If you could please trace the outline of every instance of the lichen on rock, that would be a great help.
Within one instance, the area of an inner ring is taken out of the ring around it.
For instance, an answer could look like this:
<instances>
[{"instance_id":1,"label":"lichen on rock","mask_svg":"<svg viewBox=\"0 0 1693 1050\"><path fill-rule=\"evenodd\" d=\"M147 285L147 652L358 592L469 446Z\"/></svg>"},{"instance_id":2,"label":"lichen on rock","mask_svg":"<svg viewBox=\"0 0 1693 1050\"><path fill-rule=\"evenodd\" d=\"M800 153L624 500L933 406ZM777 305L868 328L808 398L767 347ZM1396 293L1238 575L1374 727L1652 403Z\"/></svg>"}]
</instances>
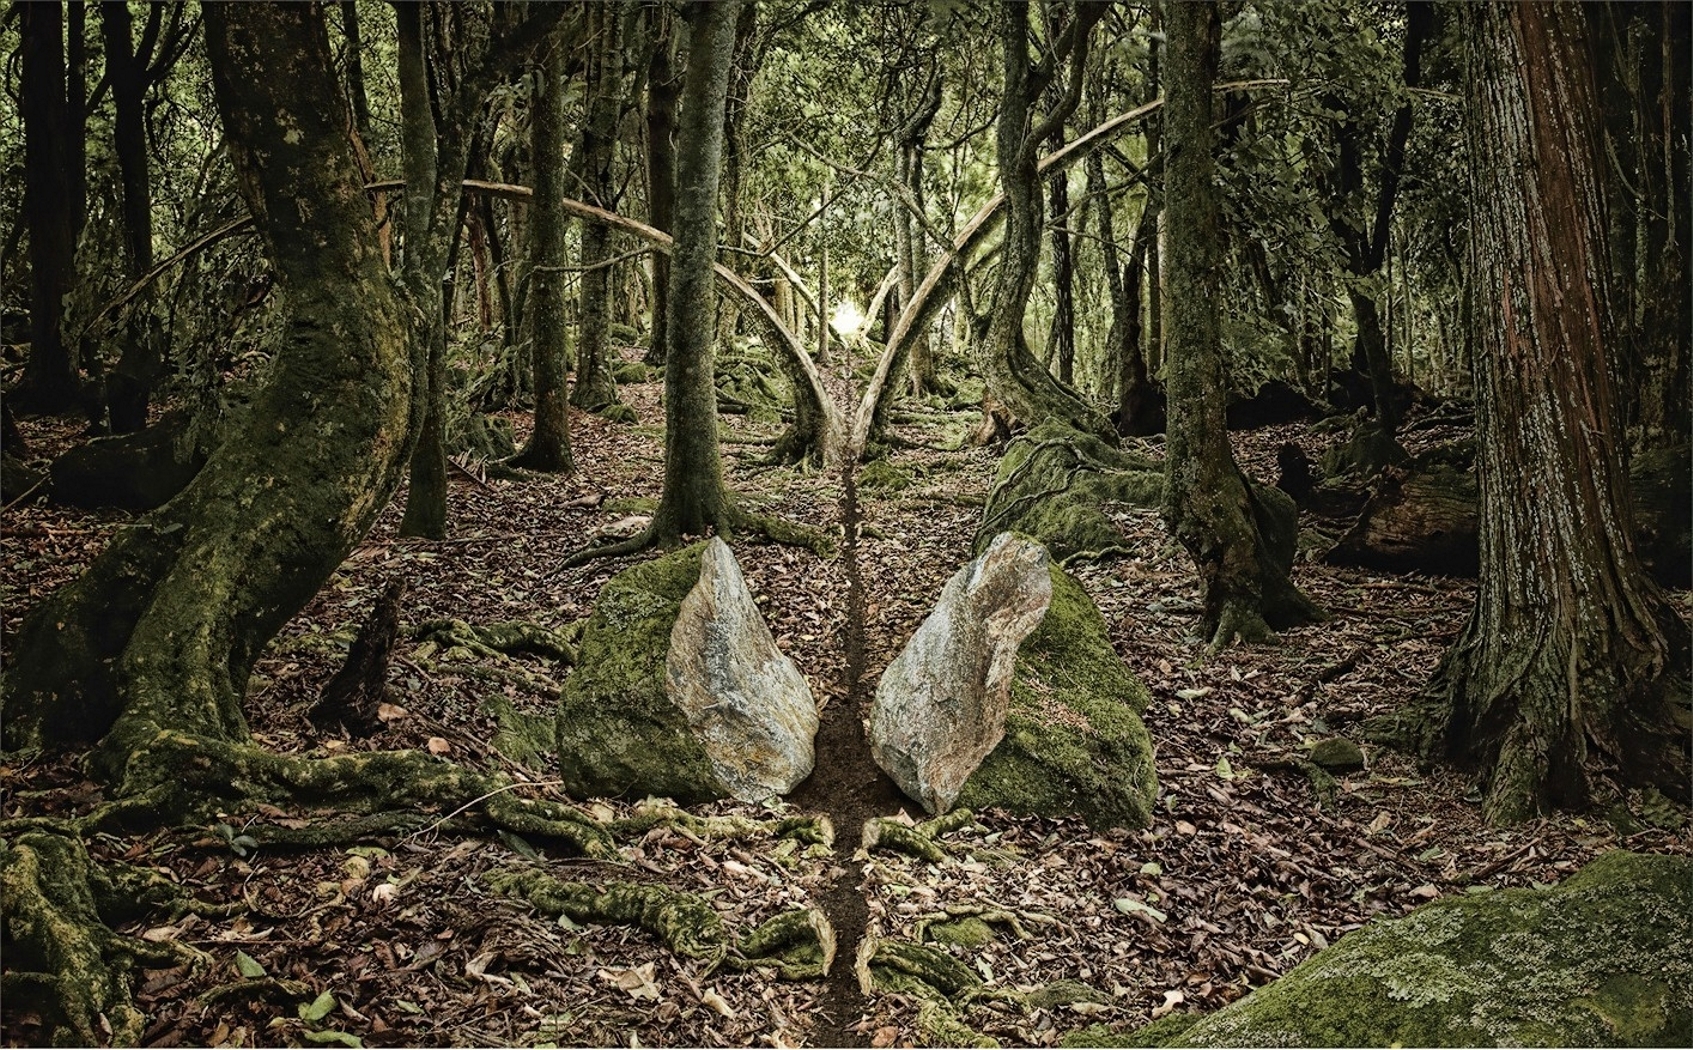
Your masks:
<instances>
[{"instance_id":1,"label":"lichen on rock","mask_svg":"<svg viewBox=\"0 0 1693 1050\"><path fill-rule=\"evenodd\" d=\"M1400 918L1376 923L1343 938L1279 980L1195 1023L1166 1045L1199 1046L1464 1045L1693 1046L1693 861L1681 856L1641 855L1618 851L1603 855L1561 885L1547 889L1514 889L1433 901Z\"/></svg>"}]
</instances>

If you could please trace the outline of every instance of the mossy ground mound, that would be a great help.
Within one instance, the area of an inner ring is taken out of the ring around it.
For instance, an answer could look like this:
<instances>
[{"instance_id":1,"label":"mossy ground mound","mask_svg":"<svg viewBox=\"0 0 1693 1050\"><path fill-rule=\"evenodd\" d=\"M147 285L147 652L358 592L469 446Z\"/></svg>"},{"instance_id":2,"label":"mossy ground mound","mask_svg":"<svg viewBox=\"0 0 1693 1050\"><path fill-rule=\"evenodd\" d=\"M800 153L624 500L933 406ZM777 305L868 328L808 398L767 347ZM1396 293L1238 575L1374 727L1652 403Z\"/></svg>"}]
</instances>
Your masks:
<instances>
[{"instance_id":1,"label":"mossy ground mound","mask_svg":"<svg viewBox=\"0 0 1693 1050\"><path fill-rule=\"evenodd\" d=\"M1114 652L1101 614L1080 584L1060 568L1052 566L1052 602L1044 619L1019 650L1004 738L966 783L956 804L973 809L997 806L1022 814L1079 815L1094 826L1142 827L1148 823L1157 788L1151 739L1139 716L1148 702L1148 693Z\"/></svg>"},{"instance_id":2,"label":"mossy ground mound","mask_svg":"<svg viewBox=\"0 0 1693 1050\"><path fill-rule=\"evenodd\" d=\"M1061 562L1078 555L1096 555L1119 547L1123 534L1102 509L1108 503L1154 508L1161 503L1164 483L1162 470L1145 458L1113 447L1095 437L1056 422L1046 422L1012 441L1002 457L977 536L977 554L995 534L1009 529L1031 535L1045 544L1055 559Z\"/></svg>"},{"instance_id":3,"label":"mossy ground mound","mask_svg":"<svg viewBox=\"0 0 1693 1050\"><path fill-rule=\"evenodd\" d=\"M728 793L683 715L666 693L666 664L671 632L683 600L699 579L703 542L621 572L604 585L582 635L577 668L564 684L557 719L557 737L564 788L577 798L626 795L659 795L690 803L727 797Z\"/></svg>"},{"instance_id":4,"label":"mossy ground mound","mask_svg":"<svg viewBox=\"0 0 1693 1050\"><path fill-rule=\"evenodd\" d=\"M1398 1045L1441 1046L1550 1045L1577 1046L1693 1046L1693 859L1619 852L1605 854L1563 884L1546 890L1510 890L1434 901L1399 919L1381 922L1353 933L1272 984L1185 1029L1164 1045L1347 1046Z\"/></svg>"}]
</instances>

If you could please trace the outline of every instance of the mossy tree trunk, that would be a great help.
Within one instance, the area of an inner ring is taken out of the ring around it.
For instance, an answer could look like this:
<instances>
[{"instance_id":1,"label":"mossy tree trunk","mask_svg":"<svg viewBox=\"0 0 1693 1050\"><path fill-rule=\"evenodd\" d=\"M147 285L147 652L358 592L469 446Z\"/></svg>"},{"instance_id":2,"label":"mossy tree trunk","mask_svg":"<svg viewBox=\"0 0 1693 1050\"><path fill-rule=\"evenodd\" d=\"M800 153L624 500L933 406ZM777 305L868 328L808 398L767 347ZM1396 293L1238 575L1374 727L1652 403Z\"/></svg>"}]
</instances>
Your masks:
<instances>
[{"instance_id":1,"label":"mossy tree trunk","mask_svg":"<svg viewBox=\"0 0 1693 1050\"><path fill-rule=\"evenodd\" d=\"M582 180L581 196L589 203L615 211L612 165L620 112L623 57L621 43L621 4L601 3L587 8L589 47L585 70L587 110L578 145L579 164L574 165ZM580 230L580 320L576 377L570 400L572 405L591 411L606 408L618 402L618 391L609 362L611 229L603 224L587 223Z\"/></svg>"},{"instance_id":2,"label":"mossy tree trunk","mask_svg":"<svg viewBox=\"0 0 1693 1050\"><path fill-rule=\"evenodd\" d=\"M1612 347L1615 334L1606 257L1594 88L1581 9L1558 4L1528 3L1469 6L1467 128L1474 221L1471 271L1476 275L1478 463L1481 497L1481 579L1476 606L1416 712L1424 753L1480 768L1486 780L1484 811L1494 822L1525 819L1554 806L1580 806L1588 800L1592 765L1610 765L1631 782L1655 786L1684 801L1689 793L1687 694L1690 644L1687 628L1639 566L1631 538Z\"/></svg>"},{"instance_id":3,"label":"mossy tree trunk","mask_svg":"<svg viewBox=\"0 0 1693 1050\"><path fill-rule=\"evenodd\" d=\"M1220 26L1215 3L1172 3L1165 11L1168 29L1165 214L1168 220L1166 271L1169 338L1166 368L1168 392L1166 523L1196 562L1201 584L1201 628L1215 646L1266 638L1272 630L1310 621L1319 611L1287 578L1291 560L1275 554L1268 534L1283 526L1269 492L1247 480L1234 460L1225 425L1219 315L1215 306L1221 299L1222 255L1221 215L1213 179L1213 86L1220 49Z\"/></svg>"},{"instance_id":4,"label":"mossy tree trunk","mask_svg":"<svg viewBox=\"0 0 1693 1050\"><path fill-rule=\"evenodd\" d=\"M652 53L647 71L646 106L646 146L648 215L651 226L667 234L672 232L676 183L674 143L679 92L675 63L677 40L674 15L668 5L653 5L645 11L652 24ZM671 261L669 255L659 251L652 256L652 301L650 343L644 359L648 365L665 365Z\"/></svg>"},{"instance_id":5,"label":"mossy tree trunk","mask_svg":"<svg viewBox=\"0 0 1693 1050\"><path fill-rule=\"evenodd\" d=\"M460 23L451 5L397 5L396 10L403 166L405 174L404 209L405 250L401 269L403 283L414 306L418 341L424 349L419 386L421 406L405 510L400 528L402 534L444 539L448 529L446 435L446 314L451 301L442 291L462 216L461 191L471 149L473 122L489 92L534 51L565 15L564 5L536 4L522 21L503 33L478 45L471 38L453 40ZM458 53L429 55L428 40L453 41ZM449 20L439 33L425 33L427 19ZM455 62L463 74L450 82L444 66Z\"/></svg>"},{"instance_id":6,"label":"mossy tree trunk","mask_svg":"<svg viewBox=\"0 0 1693 1050\"><path fill-rule=\"evenodd\" d=\"M1103 4L1076 4L1066 12L1063 32L1040 63L1032 62L1028 51L1029 11L1027 3L1019 0L1003 7L1002 40L1004 48L1004 85L996 128L997 164L1005 198L1006 222L999 273L990 310L990 324L980 349L988 401L997 403L1013 418L1031 426L1052 418L1064 419L1077 429L1114 441L1115 435L1108 421L1065 384L1058 383L1029 349L1024 332L1024 319L1037 274L1042 223L1042 206L1036 147L1060 129L1079 101L1091 29L1107 10ZM1035 124L1034 101L1057 79L1059 62L1069 65L1061 100Z\"/></svg>"},{"instance_id":7,"label":"mossy tree trunk","mask_svg":"<svg viewBox=\"0 0 1693 1050\"><path fill-rule=\"evenodd\" d=\"M677 191L665 386L665 467L661 497L650 532L659 543L678 543L680 536L732 530L733 508L723 477L719 446L714 366L716 295L714 268L717 241L716 210L727 90L740 0L697 1L688 5L689 57L682 90L677 157Z\"/></svg>"},{"instance_id":8,"label":"mossy tree trunk","mask_svg":"<svg viewBox=\"0 0 1693 1050\"><path fill-rule=\"evenodd\" d=\"M530 126L534 191L528 246L530 282L529 305L530 352L535 402L535 423L526 446L512 461L513 465L544 472L570 473L575 467L570 443L566 377L570 352L564 293L566 214L561 203L565 196L565 80L566 58L563 42L556 33L550 50L542 61L531 102Z\"/></svg>"},{"instance_id":9,"label":"mossy tree trunk","mask_svg":"<svg viewBox=\"0 0 1693 1050\"><path fill-rule=\"evenodd\" d=\"M105 739L110 773L156 780L175 778L180 770L149 767L141 756L172 734L241 741L247 732L240 704L252 664L274 632L306 601L365 532L397 486L408 448L413 365L409 321L381 258L373 216L349 146L346 109L339 94L321 8L298 5L209 5L204 15L216 96L243 195L265 239L287 307L288 325L266 386L255 399L245 426L220 446L194 481L172 501L122 531L81 577L46 599L26 620L3 694L6 747Z\"/></svg>"}]
</instances>

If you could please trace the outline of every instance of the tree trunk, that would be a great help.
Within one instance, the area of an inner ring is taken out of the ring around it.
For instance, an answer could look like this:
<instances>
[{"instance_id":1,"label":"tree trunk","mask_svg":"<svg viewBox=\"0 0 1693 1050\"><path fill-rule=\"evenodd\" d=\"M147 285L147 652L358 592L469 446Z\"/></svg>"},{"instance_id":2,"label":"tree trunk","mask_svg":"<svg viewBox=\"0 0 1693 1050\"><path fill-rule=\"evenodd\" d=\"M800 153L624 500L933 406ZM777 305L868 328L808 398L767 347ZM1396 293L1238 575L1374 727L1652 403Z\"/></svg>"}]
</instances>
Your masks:
<instances>
[{"instance_id":1,"label":"tree trunk","mask_svg":"<svg viewBox=\"0 0 1693 1050\"><path fill-rule=\"evenodd\" d=\"M443 290L462 219L462 188L472 142L471 127L489 92L539 45L564 16L564 5L536 5L520 24L458 61L468 69L449 90L443 83L431 84L431 71L440 72L447 54L426 55L424 18L446 18L452 9L446 5L401 5L396 7L403 165L405 172L404 213L406 239L401 280L417 308L418 337L425 350L421 368L419 430L413 455L405 510L400 527L401 535L444 538L448 527L446 438L446 312L450 304ZM450 42L438 33L443 52Z\"/></svg>"},{"instance_id":2,"label":"tree trunk","mask_svg":"<svg viewBox=\"0 0 1693 1050\"><path fill-rule=\"evenodd\" d=\"M614 211L612 168L621 100L622 62L620 32L622 4L602 3L587 8L590 42L586 73L587 110L579 141L582 194L586 202ZM577 371L570 404L596 412L618 403L617 388L609 360L611 231L607 226L591 222L580 230L580 305Z\"/></svg>"},{"instance_id":3,"label":"tree trunk","mask_svg":"<svg viewBox=\"0 0 1693 1050\"><path fill-rule=\"evenodd\" d=\"M108 0L100 5L107 71L115 107L114 140L123 191L124 238L128 280L136 281L153 266L151 199L143 104L148 82L143 56L137 54L132 36L132 19L127 3ZM147 324L148 310L136 307L124 329L122 354L114 370L107 376L107 406L113 431L121 434L139 430L146 425L152 388L164 369L164 343L162 335ZM149 7L150 29L147 35L155 37L162 7Z\"/></svg>"},{"instance_id":4,"label":"tree trunk","mask_svg":"<svg viewBox=\"0 0 1693 1050\"><path fill-rule=\"evenodd\" d=\"M72 119L72 108L81 113L83 98L67 98L62 4L43 2L19 6L22 57L21 106L24 127L25 215L30 247L30 351L21 383L15 394L20 407L56 414L76 406L80 390L77 349L63 333L63 299L75 280L75 244L84 219L74 184L83 175L83 143Z\"/></svg>"},{"instance_id":5,"label":"tree trunk","mask_svg":"<svg viewBox=\"0 0 1693 1050\"><path fill-rule=\"evenodd\" d=\"M724 137L720 177L720 195L723 220L722 243L738 247L742 244L744 225L741 190L746 157L741 131L750 98L751 85L761 67L769 42L769 35L759 33L757 0L745 0L740 7L735 30L729 87L725 96ZM718 301L718 342L728 341L737 333L740 317L739 304L730 298ZM827 324L819 344L826 346Z\"/></svg>"},{"instance_id":6,"label":"tree trunk","mask_svg":"<svg viewBox=\"0 0 1693 1050\"><path fill-rule=\"evenodd\" d=\"M674 137L679 91L675 63L676 33L670 6L660 3L649 8L649 16L654 22L654 48L647 76L647 106L646 111L648 199L650 225L663 232L672 233L676 186ZM669 254L658 252L652 255L652 310L649 348L644 359L648 365L665 365L669 304L671 260Z\"/></svg>"},{"instance_id":7,"label":"tree trunk","mask_svg":"<svg viewBox=\"0 0 1693 1050\"><path fill-rule=\"evenodd\" d=\"M725 108L740 0L697 1L689 5L689 59L682 90L677 155L677 196L664 399L666 412L664 477L660 503L652 524L652 536L660 543L676 543L685 535L732 531L733 508L723 478L718 437L714 361L716 291L713 267L717 245L716 210L723 139Z\"/></svg>"},{"instance_id":8,"label":"tree trunk","mask_svg":"<svg viewBox=\"0 0 1693 1050\"><path fill-rule=\"evenodd\" d=\"M1236 637L1250 641L1315 618L1319 610L1289 582L1296 511L1286 494L1250 482L1235 463L1226 430L1218 303L1221 299L1222 241L1220 209L1213 180L1212 90L1220 47L1220 26L1214 2L1167 4L1168 43L1165 127L1167 138L1165 213L1169 219L1167 269L1169 322L1166 523L1196 562L1201 586L1201 629L1215 648L1230 644Z\"/></svg>"},{"instance_id":9,"label":"tree trunk","mask_svg":"<svg viewBox=\"0 0 1693 1050\"><path fill-rule=\"evenodd\" d=\"M1056 224L1048 230L1050 244L1055 306L1049 333L1046 357L1056 368L1056 375L1061 384L1074 385L1075 339L1074 293L1074 266L1070 232L1063 224L1070 210L1067 171L1061 171L1050 178L1048 190L1050 214ZM1064 144L1063 127L1058 127L1050 140L1055 150Z\"/></svg>"},{"instance_id":10,"label":"tree trunk","mask_svg":"<svg viewBox=\"0 0 1693 1050\"><path fill-rule=\"evenodd\" d=\"M530 290L527 310L535 403L535 423L525 448L511 461L513 465L538 471L568 473L575 469L570 441L566 378L570 351L565 299L565 231L567 219L561 203L565 196L565 71L567 58L561 34L556 34L550 50L542 62L531 103L530 125L534 193L528 233Z\"/></svg>"},{"instance_id":11,"label":"tree trunk","mask_svg":"<svg viewBox=\"0 0 1693 1050\"><path fill-rule=\"evenodd\" d=\"M1053 126L1060 126L1079 99L1081 72L1093 23L1105 13L1102 5L1077 5L1067 34L1071 81L1064 100L1041 120L1045 127L1029 129L1032 105L1052 75L1053 56L1038 70L1031 65L1028 52L1028 5L1022 0L1003 7L1004 86L997 126L997 165L1006 202L1006 226L989 327L980 349L988 397L1018 422L1033 425L1055 417L1104 440L1115 440L1115 432L1104 416L1053 377L1029 350L1022 326L1036 277L1040 251L1042 201L1036 163L1036 147Z\"/></svg>"},{"instance_id":12,"label":"tree trunk","mask_svg":"<svg viewBox=\"0 0 1693 1050\"><path fill-rule=\"evenodd\" d=\"M367 530L397 485L406 456L413 364L406 315L382 265L373 218L348 142L346 109L340 102L321 8L303 5L209 5L203 14L216 94L242 193L258 223L288 304L288 326L266 383L241 430L231 435L182 495L122 532L80 578L52 595L28 617L3 689L7 748L103 739L113 775L174 778L179 770L150 768L139 757L174 733L237 741L247 734L240 703L252 664L275 631L307 601Z\"/></svg>"},{"instance_id":13,"label":"tree trunk","mask_svg":"<svg viewBox=\"0 0 1693 1050\"><path fill-rule=\"evenodd\" d=\"M1432 681L1417 731L1423 753L1480 769L1485 782L1484 814L1492 821L1512 821L1589 801L1593 766L1606 765L1629 781L1687 800L1690 772L1685 708L1689 673L1689 631L1637 562L1630 532L1618 407L1609 351L1615 332L1610 306L1592 75L1584 48L1582 11L1570 5L1526 3L1469 6L1467 115L1473 221L1471 271L1476 274L1478 465L1481 496L1481 580L1476 604L1462 634Z\"/></svg>"}]
</instances>

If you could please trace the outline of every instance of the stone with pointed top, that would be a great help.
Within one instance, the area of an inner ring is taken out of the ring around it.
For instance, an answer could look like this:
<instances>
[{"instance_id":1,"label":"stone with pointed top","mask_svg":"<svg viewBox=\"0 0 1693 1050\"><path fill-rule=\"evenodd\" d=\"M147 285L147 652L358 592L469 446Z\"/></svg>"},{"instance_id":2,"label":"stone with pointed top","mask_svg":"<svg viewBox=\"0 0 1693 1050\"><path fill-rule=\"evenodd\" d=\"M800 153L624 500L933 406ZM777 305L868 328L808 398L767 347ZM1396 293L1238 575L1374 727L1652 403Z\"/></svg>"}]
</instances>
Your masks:
<instances>
[{"instance_id":1,"label":"stone with pointed top","mask_svg":"<svg viewBox=\"0 0 1693 1050\"><path fill-rule=\"evenodd\" d=\"M1052 586L1046 550L1039 543L1009 532L996 536L984 553L951 577L932 612L881 678L870 713L870 738L873 757L904 792L938 815L951 807L966 781L1003 738L1019 644L1039 625L1051 602Z\"/></svg>"},{"instance_id":2,"label":"stone with pointed top","mask_svg":"<svg viewBox=\"0 0 1693 1050\"><path fill-rule=\"evenodd\" d=\"M757 802L792 790L812 771L819 719L813 695L794 662L778 649L729 546L716 537L704 546L698 582L683 601L671 634L666 664L667 690L671 701L681 710L720 779L736 798Z\"/></svg>"}]
</instances>

